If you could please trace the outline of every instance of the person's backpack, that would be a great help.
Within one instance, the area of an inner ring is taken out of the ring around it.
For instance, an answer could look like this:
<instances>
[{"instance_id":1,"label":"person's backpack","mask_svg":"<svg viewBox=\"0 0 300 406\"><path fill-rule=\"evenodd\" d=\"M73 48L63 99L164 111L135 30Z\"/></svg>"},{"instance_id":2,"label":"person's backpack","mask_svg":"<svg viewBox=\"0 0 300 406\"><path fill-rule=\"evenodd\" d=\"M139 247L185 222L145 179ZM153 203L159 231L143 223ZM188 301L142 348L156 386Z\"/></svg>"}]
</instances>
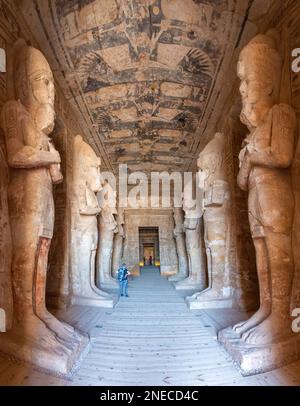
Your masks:
<instances>
[{"instance_id":1,"label":"person's backpack","mask_svg":"<svg viewBox=\"0 0 300 406\"><path fill-rule=\"evenodd\" d=\"M125 276L125 270L127 270L123 267L121 267L118 272L118 279L119 281L123 281L123 280Z\"/></svg>"}]
</instances>

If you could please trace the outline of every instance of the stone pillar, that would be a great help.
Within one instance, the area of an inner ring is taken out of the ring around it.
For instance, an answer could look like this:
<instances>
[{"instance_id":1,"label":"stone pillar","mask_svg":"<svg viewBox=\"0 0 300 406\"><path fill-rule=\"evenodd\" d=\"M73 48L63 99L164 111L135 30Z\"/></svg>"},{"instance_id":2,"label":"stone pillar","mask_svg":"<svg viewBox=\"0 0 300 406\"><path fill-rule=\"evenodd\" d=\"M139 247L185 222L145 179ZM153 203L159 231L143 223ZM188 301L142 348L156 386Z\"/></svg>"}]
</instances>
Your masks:
<instances>
[{"instance_id":1,"label":"stone pillar","mask_svg":"<svg viewBox=\"0 0 300 406\"><path fill-rule=\"evenodd\" d=\"M188 271L189 269L188 277L179 281L174 284L176 289L194 290L198 290L200 291L206 288L207 282L206 268L204 246L203 236L202 203L202 196L198 187L196 184L196 206L194 207L190 196L184 196L183 209L185 213L184 227L186 242L186 248L188 260Z\"/></svg>"},{"instance_id":2,"label":"stone pillar","mask_svg":"<svg viewBox=\"0 0 300 406\"><path fill-rule=\"evenodd\" d=\"M117 220L117 231L114 236L113 252L112 267L112 276L115 277L117 276L117 273L122 261L123 256L124 242L125 237L124 224L124 211L123 207L118 209Z\"/></svg>"},{"instance_id":3,"label":"stone pillar","mask_svg":"<svg viewBox=\"0 0 300 406\"><path fill-rule=\"evenodd\" d=\"M50 68L42 53L38 50L26 45L25 41L20 39L15 43L13 57L13 97L4 105L1 118L1 126L5 135L7 158L10 169L10 182L8 195L13 255L12 270L14 309L13 327L9 332L0 335L0 345L1 351L44 369L63 374L68 373L82 350L86 347L88 340L68 325L59 321L47 310L45 302L48 254L53 234L54 214L54 206L52 190L53 184L63 181L60 169L60 156L50 139L55 123L54 98L54 79Z\"/></svg>"},{"instance_id":4,"label":"stone pillar","mask_svg":"<svg viewBox=\"0 0 300 406\"><path fill-rule=\"evenodd\" d=\"M181 208L174 208L173 213L174 218L175 226L173 233L176 243L176 249L178 260L178 273L175 275L168 278L169 281L173 281L175 282L185 278L188 276L188 261L186 249L184 229L184 217L183 212Z\"/></svg>"},{"instance_id":5,"label":"stone pillar","mask_svg":"<svg viewBox=\"0 0 300 406\"><path fill-rule=\"evenodd\" d=\"M101 211L98 220L99 237L98 244L98 250L96 258L96 283L99 289L101 288L106 289L118 289L119 287L117 280L112 277L112 259L114 235L118 230L117 227L117 223L114 216L117 212L116 207L116 192L114 192L111 186L106 182L101 190L98 194L99 204L100 202Z\"/></svg>"},{"instance_id":6,"label":"stone pillar","mask_svg":"<svg viewBox=\"0 0 300 406\"><path fill-rule=\"evenodd\" d=\"M230 200L229 185L227 180L225 164L226 156L226 141L223 134L217 133L214 138L204 149L200 154L198 161L199 175L199 185L204 191L203 219L204 225L204 240L205 244L208 276L208 288L201 292L185 299L191 309L232 307L233 303L233 288L230 283L228 264L229 231L230 215Z\"/></svg>"},{"instance_id":7,"label":"stone pillar","mask_svg":"<svg viewBox=\"0 0 300 406\"><path fill-rule=\"evenodd\" d=\"M101 210L96 195L101 189L100 160L91 147L84 141L80 135L77 135L74 140L73 157L73 190L72 203L71 258L71 303L73 304L106 307L113 307L114 301L111 295L100 290L96 285L96 271L95 262L98 237L97 216Z\"/></svg>"},{"instance_id":8,"label":"stone pillar","mask_svg":"<svg viewBox=\"0 0 300 406\"><path fill-rule=\"evenodd\" d=\"M294 211L294 197L292 187L290 170L293 159L295 144L296 117L291 105L280 103L279 95L282 67L282 62L278 50L280 39L273 29L265 35L258 35L241 51L238 64L238 75L241 81L240 88L243 106L240 120L249 128L249 134L245 140L239 156L240 166L238 177L238 184L242 190L248 191L248 212L251 231L256 253L256 261L260 292L260 308L246 321L219 332L219 340L232 356L244 375L268 371L279 367L300 357L300 335L292 332L291 301L294 267L292 247L292 230Z\"/></svg>"},{"instance_id":9,"label":"stone pillar","mask_svg":"<svg viewBox=\"0 0 300 406\"><path fill-rule=\"evenodd\" d=\"M2 143L3 139L0 139L0 333L8 330L12 327L13 315L13 306L12 285L11 272L12 250L12 246L10 226L7 197L7 190L9 179L9 171L6 159L4 146Z\"/></svg>"},{"instance_id":10,"label":"stone pillar","mask_svg":"<svg viewBox=\"0 0 300 406\"><path fill-rule=\"evenodd\" d=\"M160 261L160 257L159 240L159 235L156 241L155 239L154 246L154 260L153 264L155 265L155 261Z\"/></svg>"}]
</instances>

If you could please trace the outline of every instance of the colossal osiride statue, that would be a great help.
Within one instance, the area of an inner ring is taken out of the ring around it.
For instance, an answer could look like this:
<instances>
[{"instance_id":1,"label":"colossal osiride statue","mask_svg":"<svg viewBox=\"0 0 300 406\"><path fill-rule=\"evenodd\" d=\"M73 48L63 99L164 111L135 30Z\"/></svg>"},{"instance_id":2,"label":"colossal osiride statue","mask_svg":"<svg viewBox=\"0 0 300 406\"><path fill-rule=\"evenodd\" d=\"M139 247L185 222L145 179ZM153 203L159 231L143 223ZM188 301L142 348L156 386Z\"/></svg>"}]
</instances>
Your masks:
<instances>
[{"instance_id":1,"label":"colossal osiride statue","mask_svg":"<svg viewBox=\"0 0 300 406\"><path fill-rule=\"evenodd\" d=\"M98 238L97 216L101 210L97 198L96 193L102 189L101 183L100 166L101 160L96 155L92 148L84 141L80 135L77 135L74 140L73 157L73 188L72 211L72 267L71 272L72 290L72 294L71 298L72 304L85 305L104 307L113 307L114 301L111 295L97 288L96 283L96 266L95 262Z\"/></svg>"},{"instance_id":2,"label":"colossal osiride statue","mask_svg":"<svg viewBox=\"0 0 300 406\"><path fill-rule=\"evenodd\" d=\"M114 236L113 247L112 271L113 278L117 276L117 272L121 264L122 260L124 245L125 234L124 225L125 222L124 217L124 208L119 207L117 211L117 219L116 217L117 224L117 231Z\"/></svg>"},{"instance_id":3,"label":"colossal osiride statue","mask_svg":"<svg viewBox=\"0 0 300 406\"><path fill-rule=\"evenodd\" d=\"M99 288L108 289L118 289L119 287L117 280L112 277L112 259L114 235L118 230L115 215L117 214L116 205L116 193L108 182L105 182L102 189L98 194L98 197L101 210L98 220L99 237L98 244L98 250L96 260L96 283Z\"/></svg>"},{"instance_id":4,"label":"colossal osiride statue","mask_svg":"<svg viewBox=\"0 0 300 406\"><path fill-rule=\"evenodd\" d=\"M221 308L232 307L233 303L232 295L233 291L230 282L230 278L227 257L229 240L230 206L230 200L229 185L227 181L225 163L226 158L225 141L225 136L221 133L216 133L214 137L207 145L200 154L198 159L199 177L199 186L204 192L203 206L204 238L206 252L208 279L208 288L201 292L185 299L191 309L212 308Z\"/></svg>"},{"instance_id":5,"label":"colossal osiride statue","mask_svg":"<svg viewBox=\"0 0 300 406\"><path fill-rule=\"evenodd\" d=\"M48 253L53 233L54 215L54 205L52 191L52 185L62 180L60 169L60 156L51 141L50 136L55 124L54 97L54 79L47 61L39 50L26 45L25 41L20 39L14 46L13 74L14 98L4 105L1 117L1 125L5 135L7 158L10 169L10 180L8 195L13 254L12 271L14 306L13 328L8 332L0 335L0 345L1 351L44 369L57 373L65 374L69 372L82 349L87 346L88 340L75 331L72 327L56 319L46 308L45 299Z\"/></svg>"},{"instance_id":6,"label":"colossal osiride statue","mask_svg":"<svg viewBox=\"0 0 300 406\"><path fill-rule=\"evenodd\" d=\"M175 227L173 231L173 235L176 243L176 249L178 260L178 273L168 278L169 281L174 282L184 279L188 276L188 260L187 256L185 240L184 225L184 216L182 208L173 208L173 215L174 219Z\"/></svg>"},{"instance_id":7,"label":"colossal osiride statue","mask_svg":"<svg viewBox=\"0 0 300 406\"><path fill-rule=\"evenodd\" d=\"M0 138L0 333L8 330L12 327L13 311L13 303L12 288L11 271L12 249L10 226L8 208L7 195L7 191L9 179L9 172L6 159L5 148L2 142L2 138Z\"/></svg>"},{"instance_id":8,"label":"colossal osiride statue","mask_svg":"<svg viewBox=\"0 0 300 406\"><path fill-rule=\"evenodd\" d=\"M199 191L198 185L195 186L196 192L196 198L195 203L189 194L184 194L183 199L183 209L185 213L184 226L186 241L186 248L188 260L188 269L189 271L188 276L184 279L174 283L175 289L196 290L201 291L207 287L207 278L204 247L202 225L202 217L203 213L202 206L202 195ZM195 183L198 180L193 179Z\"/></svg>"},{"instance_id":9,"label":"colossal osiride statue","mask_svg":"<svg viewBox=\"0 0 300 406\"><path fill-rule=\"evenodd\" d=\"M241 81L240 88L243 106L240 120L249 128L249 134L245 140L239 156L240 164L238 183L242 190L248 191L248 206L250 227L255 248L260 294L260 308L250 319L231 328L222 331L219 335L219 339L235 360L244 375L271 370L287 363L300 356L300 336L292 332L291 310L290 306L294 267L292 249L292 226L294 210L294 198L292 189L290 169L293 159L295 140L296 119L294 111L289 105L279 103L279 92L282 68L282 62L277 48L278 40L276 33L272 30L265 35L258 35L242 50L238 64L238 75Z\"/></svg>"}]
</instances>

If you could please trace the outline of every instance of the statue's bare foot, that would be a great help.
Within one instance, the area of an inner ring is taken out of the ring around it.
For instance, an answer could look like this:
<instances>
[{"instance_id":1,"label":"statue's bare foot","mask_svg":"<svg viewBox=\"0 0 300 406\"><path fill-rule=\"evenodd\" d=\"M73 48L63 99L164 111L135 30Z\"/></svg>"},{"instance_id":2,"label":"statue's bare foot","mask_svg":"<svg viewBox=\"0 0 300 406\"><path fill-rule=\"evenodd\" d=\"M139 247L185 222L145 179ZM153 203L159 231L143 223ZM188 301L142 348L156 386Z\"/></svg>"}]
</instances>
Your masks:
<instances>
[{"instance_id":1,"label":"statue's bare foot","mask_svg":"<svg viewBox=\"0 0 300 406\"><path fill-rule=\"evenodd\" d=\"M74 328L71 326L58 320L56 317L46 310L39 315L39 316L47 326L50 329L62 340L65 342L72 340L73 342L75 338L74 333Z\"/></svg>"},{"instance_id":2,"label":"statue's bare foot","mask_svg":"<svg viewBox=\"0 0 300 406\"><path fill-rule=\"evenodd\" d=\"M265 320L261 323L255 327L246 332L242 336L242 340L248 344L255 345L265 345L277 342L284 338L288 337L291 333L291 322L289 317L283 318L277 314L271 315Z\"/></svg>"},{"instance_id":3,"label":"statue's bare foot","mask_svg":"<svg viewBox=\"0 0 300 406\"><path fill-rule=\"evenodd\" d=\"M46 348L51 349L57 347L60 343L56 334L51 330L47 326L43 321L33 314L23 318L20 322L14 324L14 329L17 334L22 336L24 340L24 343L28 342L28 344L32 345L37 341Z\"/></svg>"},{"instance_id":4,"label":"statue's bare foot","mask_svg":"<svg viewBox=\"0 0 300 406\"><path fill-rule=\"evenodd\" d=\"M247 320L243 322L237 323L233 328L236 334L240 336L256 326L266 319L269 315L270 313L269 306L261 306L258 311L254 314Z\"/></svg>"},{"instance_id":5,"label":"statue's bare foot","mask_svg":"<svg viewBox=\"0 0 300 406\"><path fill-rule=\"evenodd\" d=\"M200 300L207 300L220 299L222 296L222 294L218 293L215 287L209 287L199 292L194 295L195 299Z\"/></svg>"}]
</instances>

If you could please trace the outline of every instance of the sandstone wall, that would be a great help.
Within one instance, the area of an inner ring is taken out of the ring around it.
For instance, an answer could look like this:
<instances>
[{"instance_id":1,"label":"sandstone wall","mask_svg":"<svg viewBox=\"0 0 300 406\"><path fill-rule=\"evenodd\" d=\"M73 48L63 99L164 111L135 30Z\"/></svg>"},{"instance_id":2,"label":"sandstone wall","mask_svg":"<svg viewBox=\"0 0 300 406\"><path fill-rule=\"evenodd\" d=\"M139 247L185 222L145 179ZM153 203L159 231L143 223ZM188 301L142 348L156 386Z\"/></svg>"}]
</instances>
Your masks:
<instances>
[{"instance_id":1,"label":"sandstone wall","mask_svg":"<svg viewBox=\"0 0 300 406\"><path fill-rule=\"evenodd\" d=\"M125 212L125 236L124 259L128 267L132 269L138 266L139 262L139 227L159 227L159 249L160 255L161 273L166 274L174 274L178 268L178 263L174 238L173 237L173 231L174 227L173 214L171 209L127 209Z\"/></svg>"}]
</instances>

